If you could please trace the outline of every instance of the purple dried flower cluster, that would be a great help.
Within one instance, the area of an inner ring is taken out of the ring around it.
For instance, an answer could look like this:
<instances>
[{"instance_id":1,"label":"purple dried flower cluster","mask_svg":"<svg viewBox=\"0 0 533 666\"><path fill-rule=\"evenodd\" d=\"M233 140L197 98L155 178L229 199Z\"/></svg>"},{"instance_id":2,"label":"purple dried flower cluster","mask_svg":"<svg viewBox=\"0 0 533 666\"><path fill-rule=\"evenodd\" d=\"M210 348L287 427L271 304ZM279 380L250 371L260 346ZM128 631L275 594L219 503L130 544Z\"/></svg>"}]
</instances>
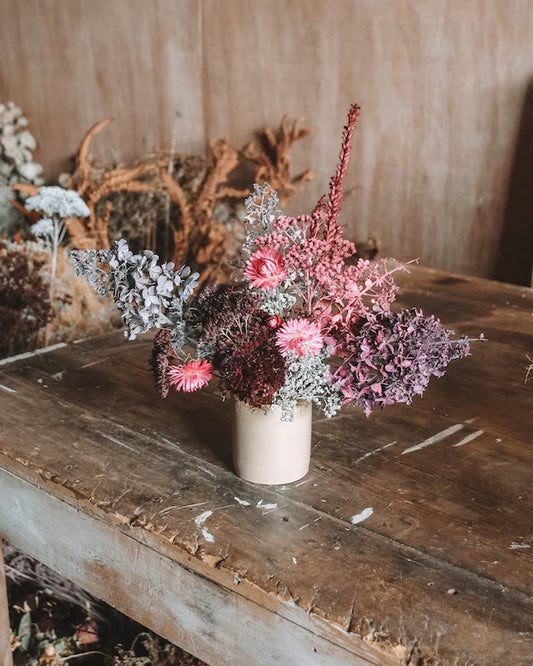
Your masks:
<instances>
[{"instance_id":1,"label":"purple dried flower cluster","mask_svg":"<svg viewBox=\"0 0 533 666\"><path fill-rule=\"evenodd\" d=\"M342 388L346 401L362 407L368 417L374 407L400 402L411 403L415 395L422 395L432 376L442 377L445 368L451 360L467 356L469 352L468 338L450 339L453 331L445 329L435 316L426 316L419 310L411 309L393 313L380 313L369 315L365 323L356 330L352 339L344 346L349 355L337 371L337 376L343 380Z\"/></svg>"}]
</instances>

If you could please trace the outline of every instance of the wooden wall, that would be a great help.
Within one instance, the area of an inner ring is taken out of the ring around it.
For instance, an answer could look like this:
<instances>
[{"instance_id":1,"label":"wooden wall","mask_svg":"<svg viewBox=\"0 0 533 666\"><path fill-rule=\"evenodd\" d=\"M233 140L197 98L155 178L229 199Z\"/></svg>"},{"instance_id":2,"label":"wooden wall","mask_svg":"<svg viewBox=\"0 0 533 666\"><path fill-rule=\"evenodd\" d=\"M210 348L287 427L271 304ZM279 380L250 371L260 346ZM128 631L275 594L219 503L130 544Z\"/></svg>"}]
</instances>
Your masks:
<instances>
[{"instance_id":1,"label":"wooden wall","mask_svg":"<svg viewBox=\"0 0 533 666\"><path fill-rule=\"evenodd\" d=\"M174 115L178 113L178 149L201 152L208 137L228 134L236 146L250 139L254 130L265 124L276 124L283 113L306 116L318 132L296 148L296 166L313 168L318 179L294 203L292 210L307 211L325 189L335 165L341 130L349 104L357 100L362 107L343 218L353 239L363 239L375 231L382 239L384 252L406 259L418 256L423 264L461 272L526 282L530 277L533 242L527 165L532 163L523 144L531 144L531 104L525 104L533 63L533 2L523 0L0 0L0 100L12 99L25 109L40 145L37 155L51 178L64 168L88 125L109 114L118 119L96 142L102 160L130 161L157 148L169 149Z\"/></svg>"}]
</instances>

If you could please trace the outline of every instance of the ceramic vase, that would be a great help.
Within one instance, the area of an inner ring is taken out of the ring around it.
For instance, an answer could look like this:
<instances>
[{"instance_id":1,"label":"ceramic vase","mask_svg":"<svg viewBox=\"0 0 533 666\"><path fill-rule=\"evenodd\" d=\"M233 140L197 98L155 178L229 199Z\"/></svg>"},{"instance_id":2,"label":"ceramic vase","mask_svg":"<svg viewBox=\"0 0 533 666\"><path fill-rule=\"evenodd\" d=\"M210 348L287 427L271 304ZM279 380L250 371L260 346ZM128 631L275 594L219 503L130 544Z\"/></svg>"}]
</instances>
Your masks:
<instances>
[{"instance_id":1,"label":"ceramic vase","mask_svg":"<svg viewBox=\"0 0 533 666\"><path fill-rule=\"evenodd\" d=\"M309 469L311 449L312 415L312 403L304 403L297 406L293 421L281 421L281 408L275 405L272 409L253 408L238 400L234 400L233 436L233 461L236 474L242 478L255 483L269 485L287 484L296 481L306 475Z\"/></svg>"}]
</instances>

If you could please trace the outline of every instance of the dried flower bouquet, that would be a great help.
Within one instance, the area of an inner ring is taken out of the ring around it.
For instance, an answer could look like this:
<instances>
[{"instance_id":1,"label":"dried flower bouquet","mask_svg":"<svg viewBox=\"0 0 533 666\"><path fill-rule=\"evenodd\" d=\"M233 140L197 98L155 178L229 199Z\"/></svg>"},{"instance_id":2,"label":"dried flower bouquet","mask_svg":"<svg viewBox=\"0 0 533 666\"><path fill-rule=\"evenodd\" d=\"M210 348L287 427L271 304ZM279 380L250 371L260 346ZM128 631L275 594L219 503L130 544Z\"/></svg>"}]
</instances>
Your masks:
<instances>
[{"instance_id":1,"label":"dried flower bouquet","mask_svg":"<svg viewBox=\"0 0 533 666\"><path fill-rule=\"evenodd\" d=\"M151 365L159 393L165 397L171 387L184 392L196 391L209 383L216 373L219 377L221 390L253 408L281 407L282 419L290 422L299 403L314 402L329 418L348 402L360 406L368 416L375 407L400 402L411 403L414 396L422 394L432 376L441 376L449 361L469 354L469 339L454 339L436 318L415 310L390 311L397 292L394 275L408 266L389 259L374 263L356 257L355 245L344 238L339 216L343 195L342 182L346 174L359 107L353 105L343 135L339 164L330 184L329 196L322 197L310 215L287 217L279 214L277 193L267 184L256 188L247 200L246 232L240 265L235 267L234 284L210 285L194 296L198 275L185 266L178 269L171 263L160 263L158 256L149 251L134 255L122 239L110 250L73 251L71 255L77 273L86 277L99 293L111 293L121 313L130 340L154 327L160 329L155 337Z\"/></svg>"}]
</instances>

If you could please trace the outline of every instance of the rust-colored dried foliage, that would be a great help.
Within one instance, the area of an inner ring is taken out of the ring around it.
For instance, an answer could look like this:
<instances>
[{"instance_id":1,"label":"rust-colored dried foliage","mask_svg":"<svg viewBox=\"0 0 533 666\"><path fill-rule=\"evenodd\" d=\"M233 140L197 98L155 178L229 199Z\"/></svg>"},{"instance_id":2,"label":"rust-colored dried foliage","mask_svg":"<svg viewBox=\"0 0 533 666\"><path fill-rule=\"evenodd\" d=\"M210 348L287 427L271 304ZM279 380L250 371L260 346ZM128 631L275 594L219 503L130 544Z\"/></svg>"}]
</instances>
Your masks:
<instances>
[{"instance_id":1,"label":"rust-colored dried foliage","mask_svg":"<svg viewBox=\"0 0 533 666\"><path fill-rule=\"evenodd\" d=\"M291 151L295 142L309 135L314 129L301 126L305 120L302 116L289 123L288 118L285 114L277 131L270 127L265 127L259 134L259 145L252 141L243 148L242 155L255 165L255 182L261 184L266 181L276 190L282 205L286 205L289 200L304 189L303 183L314 178L313 172L309 169L296 176L291 176Z\"/></svg>"},{"instance_id":2,"label":"rust-colored dried foliage","mask_svg":"<svg viewBox=\"0 0 533 666\"><path fill-rule=\"evenodd\" d=\"M66 176L66 186L77 191L90 208L90 216L84 219L72 218L66 221L72 244L79 249L107 249L113 237L122 235L131 240L137 238L140 246L149 247L166 259L172 259L177 265L188 264L200 272L202 283L227 280L229 273L227 265L236 254L241 240L243 200L249 193L250 180L262 184L266 179L278 192L283 204L303 189L303 183L313 177L309 169L295 177L291 177L291 151L295 142L309 134L312 130L302 127L302 117L290 124L284 115L278 130L266 127L259 134L259 144L251 143L240 150L234 149L226 138L214 138L209 141L207 159L189 155L171 155L169 159L147 159L132 168L96 169L90 151L92 139L109 124L112 118L106 118L93 125L84 136L77 153L75 173ZM15 188L24 194L33 195L38 188L18 183ZM33 223L40 217L12 202ZM116 217L134 209L136 222ZM235 171L253 173L243 185Z\"/></svg>"}]
</instances>

